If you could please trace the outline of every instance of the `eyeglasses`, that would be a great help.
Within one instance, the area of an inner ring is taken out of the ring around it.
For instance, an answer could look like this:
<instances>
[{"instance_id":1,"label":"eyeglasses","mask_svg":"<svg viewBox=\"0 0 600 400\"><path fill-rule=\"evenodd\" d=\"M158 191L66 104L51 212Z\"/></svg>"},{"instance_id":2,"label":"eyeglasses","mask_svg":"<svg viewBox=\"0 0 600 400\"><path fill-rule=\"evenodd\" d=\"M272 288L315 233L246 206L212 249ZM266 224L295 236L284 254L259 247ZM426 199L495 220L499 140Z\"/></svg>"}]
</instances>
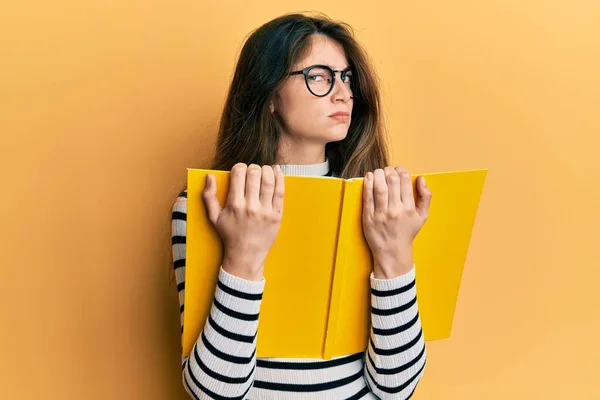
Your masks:
<instances>
[{"instance_id":1,"label":"eyeglasses","mask_svg":"<svg viewBox=\"0 0 600 400\"><path fill-rule=\"evenodd\" d=\"M318 97L323 97L328 95L332 90L335 84L336 78L336 72L340 72L341 81L345 83L351 83L352 79L352 72L350 67L343 70L334 70L328 66L322 65L313 65L302 70L290 72L288 75L304 75L306 85L310 93Z\"/></svg>"}]
</instances>

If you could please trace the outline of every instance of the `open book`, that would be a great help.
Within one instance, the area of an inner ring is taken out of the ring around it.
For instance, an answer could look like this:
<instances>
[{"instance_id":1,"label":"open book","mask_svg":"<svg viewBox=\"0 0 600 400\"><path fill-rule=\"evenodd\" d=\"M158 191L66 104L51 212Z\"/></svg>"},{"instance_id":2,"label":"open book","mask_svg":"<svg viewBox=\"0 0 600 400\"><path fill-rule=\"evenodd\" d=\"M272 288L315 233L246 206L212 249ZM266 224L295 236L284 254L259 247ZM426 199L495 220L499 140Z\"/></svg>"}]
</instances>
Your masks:
<instances>
[{"instance_id":1,"label":"open book","mask_svg":"<svg viewBox=\"0 0 600 400\"><path fill-rule=\"evenodd\" d=\"M279 233L265 263L264 273L266 284L261 307L257 341L257 357L330 358L364 351L367 347L370 328L370 276L372 269L372 256L362 231L362 197L363 179L345 179L326 177L285 176L284 213ZM474 170L423 174L433 194L428 219L413 243L413 256L416 267L418 302L425 340L449 338L463 269L487 169ZM184 355L189 355L206 322L212 303L223 252L221 240L208 219L201 195L208 172L216 176L219 201L225 205L229 186L229 172L194 169L188 169L188 200L184 329L182 341ZM413 189L415 184L417 175L413 175Z\"/></svg>"}]
</instances>

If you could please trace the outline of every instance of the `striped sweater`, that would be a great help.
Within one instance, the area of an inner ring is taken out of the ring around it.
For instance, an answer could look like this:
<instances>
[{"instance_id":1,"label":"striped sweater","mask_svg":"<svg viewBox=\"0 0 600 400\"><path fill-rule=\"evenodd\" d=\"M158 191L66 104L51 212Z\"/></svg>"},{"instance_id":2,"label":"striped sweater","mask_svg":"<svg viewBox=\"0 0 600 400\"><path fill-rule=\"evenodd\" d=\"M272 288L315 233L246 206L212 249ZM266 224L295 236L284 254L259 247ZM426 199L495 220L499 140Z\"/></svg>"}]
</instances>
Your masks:
<instances>
[{"instance_id":1,"label":"striped sweater","mask_svg":"<svg viewBox=\"0 0 600 400\"><path fill-rule=\"evenodd\" d=\"M189 357L182 357L182 379L186 390L193 399L384 399L407 399L411 397L423 374L427 356L416 299L415 272L414 268L407 273L389 280L370 277L372 313L371 333L367 351L363 353L351 354L330 360L256 358L256 339L262 296L266 281L248 281L232 275L220 269L212 307L204 327ZM184 190L174 203L172 213L172 250L180 307L181 329L183 329L185 278L185 259L187 194ZM319 165L284 169L284 173L309 175L329 166ZM328 175L326 171L317 175Z\"/></svg>"}]
</instances>

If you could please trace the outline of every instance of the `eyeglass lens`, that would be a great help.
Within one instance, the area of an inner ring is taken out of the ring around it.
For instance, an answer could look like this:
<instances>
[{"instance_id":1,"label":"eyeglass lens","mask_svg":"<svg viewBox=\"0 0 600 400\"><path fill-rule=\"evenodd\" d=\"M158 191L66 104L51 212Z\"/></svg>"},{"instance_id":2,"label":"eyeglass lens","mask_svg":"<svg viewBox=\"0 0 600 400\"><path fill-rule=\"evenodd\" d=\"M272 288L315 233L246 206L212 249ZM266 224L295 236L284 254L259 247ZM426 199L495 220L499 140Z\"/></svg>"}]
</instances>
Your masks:
<instances>
[{"instance_id":1,"label":"eyeglass lens","mask_svg":"<svg viewBox=\"0 0 600 400\"><path fill-rule=\"evenodd\" d=\"M333 82L333 77L331 71L327 69L316 67L318 68L313 68L308 72L306 77L308 86L312 93L318 96L322 96L328 93L330 89Z\"/></svg>"}]
</instances>

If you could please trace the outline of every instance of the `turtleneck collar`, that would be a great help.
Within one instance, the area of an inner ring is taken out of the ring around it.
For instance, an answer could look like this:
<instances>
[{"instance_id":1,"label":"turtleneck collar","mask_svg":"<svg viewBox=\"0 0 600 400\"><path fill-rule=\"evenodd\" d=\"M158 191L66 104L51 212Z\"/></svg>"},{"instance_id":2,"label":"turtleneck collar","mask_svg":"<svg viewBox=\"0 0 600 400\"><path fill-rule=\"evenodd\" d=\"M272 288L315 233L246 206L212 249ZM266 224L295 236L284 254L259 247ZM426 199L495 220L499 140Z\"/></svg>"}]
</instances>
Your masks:
<instances>
[{"instance_id":1,"label":"turtleneck collar","mask_svg":"<svg viewBox=\"0 0 600 400\"><path fill-rule=\"evenodd\" d=\"M284 164L280 165L284 175L295 176L326 176L329 172L329 162L326 158L325 162L321 163L306 165L300 165Z\"/></svg>"}]
</instances>

